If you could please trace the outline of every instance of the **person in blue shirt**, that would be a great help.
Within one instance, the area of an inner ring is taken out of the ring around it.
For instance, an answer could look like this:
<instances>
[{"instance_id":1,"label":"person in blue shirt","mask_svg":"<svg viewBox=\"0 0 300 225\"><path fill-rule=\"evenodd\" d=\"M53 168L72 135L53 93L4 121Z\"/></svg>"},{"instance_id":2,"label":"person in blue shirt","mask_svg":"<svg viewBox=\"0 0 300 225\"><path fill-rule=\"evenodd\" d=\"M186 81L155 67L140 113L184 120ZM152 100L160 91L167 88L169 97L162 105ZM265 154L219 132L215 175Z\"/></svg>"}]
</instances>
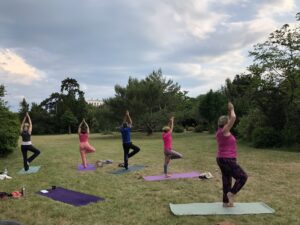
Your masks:
<instances>
[{"instance_id":1,"label":"person in blue shirt","mask_svg":"<svg viewBox=\"0 0 300 225\"><path fill-rule=\"evenodd\" d=\"M120 131L122 135L123 146L124 154L124 164L120 164L120 166L123 166L127 171L128 167L128 159L133 156L140 151L140 148L132 144L130 134L132 126L132 120L130 116L128 109L125 114L122 126L120 129ZM133 151L129 152L131 148L132 150Z\"/></svg>"}]
</instances>

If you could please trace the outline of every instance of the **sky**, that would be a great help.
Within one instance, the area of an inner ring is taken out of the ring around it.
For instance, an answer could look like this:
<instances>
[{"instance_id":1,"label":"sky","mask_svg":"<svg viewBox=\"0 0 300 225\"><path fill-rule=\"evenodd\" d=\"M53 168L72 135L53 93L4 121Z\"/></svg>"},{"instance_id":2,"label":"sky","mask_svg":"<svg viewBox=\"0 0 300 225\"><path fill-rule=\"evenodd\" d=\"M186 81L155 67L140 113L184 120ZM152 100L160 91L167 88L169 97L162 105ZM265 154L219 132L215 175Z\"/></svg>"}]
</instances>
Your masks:
<instances>
[{"instance_id":1,"label":"sky","mask_svg":"<svg viewBox=\"0 0 300 225\"><path fill-rule=\"evenodd\" d=\"M295 14L300 11L300 1L296 0L112 0L108 1L92 0L0 0L0 83L6 86L6 95L5 100L12 111L18 111L19 103L24 97L29 102L39 103L52 93L60 90L61 81L68 77L75 78L79 83L81 88L85 93L86 99L102 99L114 96L114 86L117 84L125 86L130 76L142 79L155 70L161 68L165 76L179 83L182 89L188 92L189 96L194 97L205 93L211 89L216 90L222 86L226 78L233 78L236 74L243 73L252 62L247 53L253 49L253 45L265 41L270 33L287 23L295 23Z\"/></svg>"}]
</instances>

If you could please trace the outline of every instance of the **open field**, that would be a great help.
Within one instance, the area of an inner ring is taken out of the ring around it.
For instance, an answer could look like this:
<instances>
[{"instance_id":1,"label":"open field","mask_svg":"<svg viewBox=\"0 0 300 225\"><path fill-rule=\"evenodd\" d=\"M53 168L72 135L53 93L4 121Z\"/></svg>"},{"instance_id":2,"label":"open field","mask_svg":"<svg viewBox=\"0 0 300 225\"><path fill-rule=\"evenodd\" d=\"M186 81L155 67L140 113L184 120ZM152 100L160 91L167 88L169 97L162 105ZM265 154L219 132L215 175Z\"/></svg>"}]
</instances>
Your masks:
<instances>
[{"instance_id":1,"label":"open field","mask_svg":"<svg viewBox=\"0 0 300 225\"><path fill-rule=\"evenodd\" d=\"M184 180L173 180L161 182L147 182L140 178L144 175L153 175L162 173L163 167L163 160L162 141L159 133L147 138L144 134L134 133L132 142L141 147L141 152L128 162L132 164L142 164L149 166L142 170L124 175L114 175L107 173L117 168L116 162L122 162L123 152L119 134L105 136L98 134L91 135L90 142L97 149L96 153L88 156L88 162L94 162L101 159L112 159L115 163L98 169L94 172L76 172L76 165L81 162L78 147L78 140L77 135L33 136L33 144L43 152L32 164L42 166L40 172L30 175L18 175L17 173L22 167L21 150L16 151L6 159L0 159L0 169L7 167L12 180L0 181L0 191L9 192L20 189L24 184L28 193L24 199L0 201L0 219L14 219L26 225L61 225L126 224L130 225L145 224L161 225L166 224L192 224L211 225L224 220L231 221L239 225L300 225L300 153L291 151L263 150L256 149L239 144L239 162L249 175L248 182L238 197L239 202L252 202L263 201L276 210L276 214L248 216L199 216L177 217L172 215L169 208L168 203L212 202L221 201L222 192L221 187L221 179L215 159L216 142L213 135L188 133L184 134L174 134L174 149L184 154L184 159L171 162L169 172L210 171L215 177L211 180L188 179ZM107 201L82 207L75 207L52 200L35 194L36 191L50 187L52 185L59 186L99 196L105 197Z\"/></svg>"}]
</instances>

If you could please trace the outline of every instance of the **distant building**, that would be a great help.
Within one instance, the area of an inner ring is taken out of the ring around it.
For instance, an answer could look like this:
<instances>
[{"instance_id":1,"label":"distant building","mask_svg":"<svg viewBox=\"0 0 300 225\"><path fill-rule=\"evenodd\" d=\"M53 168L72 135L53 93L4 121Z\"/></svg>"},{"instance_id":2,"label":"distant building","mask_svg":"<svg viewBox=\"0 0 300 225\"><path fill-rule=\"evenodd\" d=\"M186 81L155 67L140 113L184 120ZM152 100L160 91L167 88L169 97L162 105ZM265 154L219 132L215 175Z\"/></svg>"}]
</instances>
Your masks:
<instances>
[{"instance_id":1,"label":"distant building","mask_svg":"<svg viewBox=\"0 0 300 225\"><path fill-rule=\"evenodd\" d=\"M102 105L103 105L104 101L103 103L103 100L94 99L96 100L92 99L91 100L87 100L86 102L91 105L96 106L94 107L98 107Z\"/></svg>"}]
</instances>

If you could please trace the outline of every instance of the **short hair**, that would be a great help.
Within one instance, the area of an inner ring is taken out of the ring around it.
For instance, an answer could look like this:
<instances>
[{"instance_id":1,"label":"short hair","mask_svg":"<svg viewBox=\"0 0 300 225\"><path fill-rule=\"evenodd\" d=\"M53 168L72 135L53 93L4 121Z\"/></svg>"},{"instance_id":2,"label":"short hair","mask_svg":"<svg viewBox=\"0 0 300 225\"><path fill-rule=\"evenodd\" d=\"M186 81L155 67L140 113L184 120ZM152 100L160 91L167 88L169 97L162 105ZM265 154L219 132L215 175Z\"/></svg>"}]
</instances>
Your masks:
<instances>
[{"instance_id":1,"label":"short hair","mask_svg":"<svg viewBox=\"0 0 300 225\"><path fill-rule=\"evenodd\" d=\"M219 127L223 128L228 122L229 118L227 117L229 116L223 115L219 117L218 122L218 127Z\"/></svg>"},{"instance_id":2,"label":"short hair","mask_svg":"<svg viewBox=\"0 0 300 225\"><path fill-rule=\"evenodd\" d=\"M170 131L171 128L168 126L164 126L162 129L163 132L166 132Z\"/></svg>"}]
</instances>

